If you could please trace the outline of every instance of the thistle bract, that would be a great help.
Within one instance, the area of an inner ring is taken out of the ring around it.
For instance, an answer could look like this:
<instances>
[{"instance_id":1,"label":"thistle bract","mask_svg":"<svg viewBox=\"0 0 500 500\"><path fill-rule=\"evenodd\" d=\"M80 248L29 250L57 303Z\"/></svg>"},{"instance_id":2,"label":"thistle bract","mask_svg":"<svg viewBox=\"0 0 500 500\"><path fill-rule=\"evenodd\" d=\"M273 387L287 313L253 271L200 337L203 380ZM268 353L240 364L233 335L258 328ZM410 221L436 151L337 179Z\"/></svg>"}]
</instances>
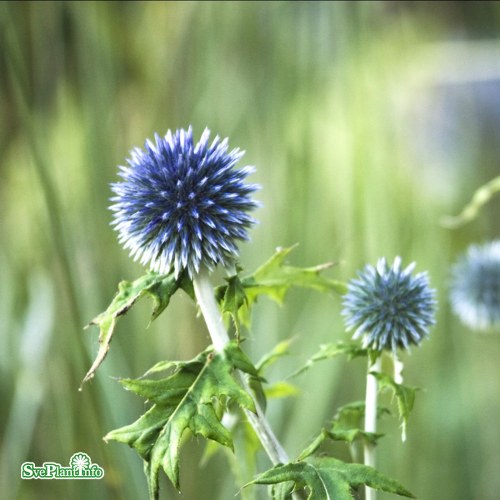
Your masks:
<instances>
[{"instance_id":1,"label":"thistle bract","mask_svg":"<svg viewBox=\"0 0 500 500\"><path fill-rule=\"evenodd\" d=\"M390 350L394 352L399 348L408 349L411 344L418 345L429 334L429 328L434 322L435 303L434 292L430 287L427 273L412 274L415 264L410 264L406 269L401 269L401 260L398 256L390 267L384 258L379 260L376 267L368 265L358 273L358 278L348 282L348 291L344 296L342 313L348 330L354 330L353 339L363 338L363 347L379 351Z\"/></svg>"},{"instance_id":2,"label":"thistle bract","mask_svg":"<svg viewBox=\"0 0 500 500\"><path fill-rule=\"evenodd\" d=\"M238 254L237 241L248 239L247 229L256 221L247 213L258 205L248 196L258 189L257 185L243 183L244 179L254 171L253 167L233 168L245 152L238 149L228 150L227 139L220 140L218 136L209 144L210 131L206 128L198 143L194 145L191 126L187 131L181 129L172 134L170 129L163 138L155 134L155 145L148 139L143 150L136 148L132 150L126 166L120 166L120 175L123 181L111 184L115 195L111 209L114 213L113 225L119 234L119 240L135 259L161 273L175 272L176 277L186 269L191 278L204 266L212 270L217 264L228 265Z\"/></svg>"},{"instance_id":3,"label":"thistle bract","mask_svg":"<svg viewBox=\"0 0 500 500\"><path fill-rule=\"evenodd\" d=\"M491 329L500 326L500 241L496 241L481 245L474 245L469 248L465 255L461 257L452 269L452 277L450 291L450 298L453 310L463 323L474 329L481 330Z\"/></svg>"}]
</instances>

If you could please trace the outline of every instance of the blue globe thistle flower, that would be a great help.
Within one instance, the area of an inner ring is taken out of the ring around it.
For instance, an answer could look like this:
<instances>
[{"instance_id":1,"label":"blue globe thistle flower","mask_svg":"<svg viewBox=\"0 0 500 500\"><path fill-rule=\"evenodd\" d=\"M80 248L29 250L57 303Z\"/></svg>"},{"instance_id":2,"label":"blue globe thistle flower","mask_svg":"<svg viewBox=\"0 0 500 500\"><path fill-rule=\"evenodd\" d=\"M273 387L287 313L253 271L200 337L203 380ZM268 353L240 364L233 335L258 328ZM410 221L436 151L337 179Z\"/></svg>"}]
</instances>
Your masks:
<instances>
[{"instance_id":1,"label":"blue globe thistle flower","mask_svg":"<svg viewBox=\"0 0 500 500\"><path fill-rule=\"evenodd\" d=\"M500 241L495 241L482 245L471 245L465 255L459 259L452 269L452 276L450 288L450 299L453 310L463 323L474 329L481 330L487 330L500 326Z\"/></svg>"},{"instance_id":2,"label":"blue globe thistle flower","mask_svg":"<svg viewBox=\"0 0 500 500\"><path fill-rule=\"evenodd\" d=\"M227 138L221 141L218 136L209 144L210 131L205 129L198 143L193 144L192 131L191 126L187 131L182 129L172 134L170 129L163 138L155 134L155 145L148 139L143 150L136 148L132 150L126 166L120 166L120 175L124 181L112 184L112 189L116 195L110 208L114 213L113 225L119 234L119 240L134 258L155 271L166 273L174 271L176 276L186 269L191 278L204 266L211 270L219 263L226 266L238 255L237 240L248 240L247 229L256 221L247 213L259 205L248 196L259 188L256 184L244 184L244 180L255 168L248 166L238 169L233 168L245 152L238 149L228 150Z\"/></svg>"},{"instance_id":3,"label":"blue globe thistle flower","mask_svg":"<svg viewBox=\"0 0 500 500\"><path fill-rule=\"evenodd\" d=\"M427 272L411 276L416 263L411 264L402 271L401 266L401 258L397 256L391 268L383 257L379 260L376 267L368 265L358 273L358 279L351 280L348 284L348 291L344 296L342 313L348 330L356 329L352 338L357 339L363 337L362 347L378 351L389 350L396 352L397 348L409 349L411 343L417 345L429 334L429 327L434 324L435 301L434 292L430 287Z\"/></svg>"}]
</instances>

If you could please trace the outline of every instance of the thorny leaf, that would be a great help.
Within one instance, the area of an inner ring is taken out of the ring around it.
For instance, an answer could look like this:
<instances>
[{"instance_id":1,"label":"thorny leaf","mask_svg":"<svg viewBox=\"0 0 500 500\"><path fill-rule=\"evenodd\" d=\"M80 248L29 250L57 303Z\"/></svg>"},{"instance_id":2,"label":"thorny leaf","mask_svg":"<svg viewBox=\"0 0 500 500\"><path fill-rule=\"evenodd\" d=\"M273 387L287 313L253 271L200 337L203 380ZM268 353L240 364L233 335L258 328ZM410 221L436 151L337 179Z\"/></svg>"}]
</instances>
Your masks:
<instances>
[{"instance_id":1,"label":"thorny leaf","mask_svg":"<svg viewBox=\"0 0 500 500\"><path fill-rule=\"evenodd\" d=\"M292 377L296 376L311 368L316 363L328 359L332 359L341 355L346 355L349 360L351 360L357 357L368 356L369 354L368 349L362 348L358 342L350 342L338 341L340 342L321 345L320 350L309 359L304 366L292 374Z\"/></svg>"},{"instance_id":2,"label":"thorny leaf","mask_svg":"<svg viewBox=\"0 0 500 500\"><path fill-rule=\"evenodd\" d=\"M276 466L260 475L248 484L271 484L288 483L285 489L273 491L274 499L285 500L291 498L290 482L295 483L295 490L307 488L308 492L308 500L353 500L352 489L365 485L375 489L411 498L416 498L398 482L384 475L373 468L365 465L349 463L330 457L319 457Z\"/></svg>"},{"instance_id":3,"label":"thorny leaf","mask_svg":"<svg viewBox=\"0 0 500 500\"><path fill-rule=\"evenodd\" d=\"M295 246L285 248L278 248L273 256L253 273L240 279L237 274L227 279L228 284L218 287L216 291L217 300L222 304L222 310L229 313L232 317L238 331L240 322L249 327L250 309L260 295L266 295L275 301L281 304L290 288L295 287L309 288L324 292L335 292L341 294L346 293L346 285L341 282L324 277L320 273L332 265L327 264L306 268L291 266L285 263L285 259Z\"/></svg>"},{"instance_id":4,"label":"thorny leaf","mask_svg":"<svg viewBox=\"0 0 500 500\"><path fill-rule=\"evenodd\" d=\"M367 432L362 429L364 414L364 402L359 401L347 404L341 407L337 412L332 420L331 425L329 429L323 429L299 455L298 460L302 460L314 454L326 440L341 441L345 442L351 445L357 440L375 444L384 434ZM378 417L383 413L388 413L388 410L384 408L378 408Z\"/></svg>"},{"instance_id":5,"label":"thorny leaf","mask_svg":"<svg viewBox=\"0 0 500 500\"><path fill-rule=\"evenodd\" d=\"M380 389L387 388L391 390L396 398L399 416L401 422L403 442L405 439L408 419L414 405L415 398L415 394L419 389L419 388L396 383L392 377L386 374L375 372L369 372L376 377L380 385Z\"/></svg>"},{"instance_id":6,"label":"thorny leaf","mask_svg":"<svg viewBox=\"0 0 500 500\"><path fill-rule=\"evenodd\" d=\"M153 299L152 321L158 317L168 305L173 294L180 288L186 289L187 294L191 293L187 279L183 276L176 280L173 273L164 275L153 272L152 271L132 282L126 281L119 282L118 291L107 309L92 320L87 326L96 325L100 328L99 340L99 349L95 360L85 376L80 387L94 376L96 371L107 355L117 322L120 317L126 314L139 298L147 296Z\"/></svg>"},{"instance_id":7,"label":"thorny leaf","mask_svg":"<svg viewBox=\"0 0 500 500\"><path fill-rule=\"evenodd\" d=\"M222 414L221 407L229 400L250 411L255 411L254 403L251 397L239 384L234 376L234 370L238 369L257 379L258 373L246 356L235 343L230 343L222 354L216 353L210 347L191 361L171 363L174 372L165 378L159 379L125 379L120 382L127 389L151 401L154 405L134 423L112 431L106 435L104 439L122 442L134 448L145 461L149 488L151 498L157 498L159 489L158 476L161 467L175 487L179 489L179 457L181 441L184 433L189 429L192 433L215 441L231 449L233 445L231 433L221 422Z\"/></svg>"}]
</instances>

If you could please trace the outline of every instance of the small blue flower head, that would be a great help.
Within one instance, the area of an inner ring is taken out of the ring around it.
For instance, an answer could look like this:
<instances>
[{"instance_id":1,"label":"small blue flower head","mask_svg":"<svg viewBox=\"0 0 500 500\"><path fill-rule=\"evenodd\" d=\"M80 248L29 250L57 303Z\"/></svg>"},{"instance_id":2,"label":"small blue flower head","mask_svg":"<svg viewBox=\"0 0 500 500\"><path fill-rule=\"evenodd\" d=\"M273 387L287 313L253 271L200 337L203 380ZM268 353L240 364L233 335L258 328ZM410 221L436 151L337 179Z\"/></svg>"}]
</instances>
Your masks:
<instances>
[{"instance_id":1,"label":"small blue flower head","mask_svg":"<svg viewBox=\"0 0 500 500\"><path fill-rule=\"evenodd\" d=\"M465 255L459 259L452 269L452 277L450 289L450 299L453 310L463 323L474 329L481 330L488 330L500 326L500 241L495 241L482 245L471 245Z\"/></svg>"},{"instance_id":2,"label":"small blue flower head","mask_svg":"<svg viewBox=\"0 0 500 500\"><path fill-rule=\"evenodd\" d=\"M220 140L218 136L209 144L210 131L206 128L198 143L193 144L192 131L190 126L187 131L181 129L172 134L170 129L163 138L155 134L155 145L148 139L143 150L136 148L132 150L126 166L120 166L120 175L123 181L112 184L112 189L116 195L110 208L114 213L113 225L119 234L119 240L134 258L155 271L166 273L174 271L176 276L186 269L191 278L200 271L202 265L212 270L217 264L228 265L238 255L237 240L248 240L247 229L256 221L247 213L259 205L249 197L259 186L252 184L244 184L244 180L255 168L248 166L238 169L233 168L245 152L238 149L228 150L227 139Z\"/></svg>"},{"instance_id":3,"label":"small blue flower head","mask_svg":"<svg viewBox=\"0 0 500 500\"><path fill-rule=\"evenodd\" d=\"M403 270L401 266L401 259L397 256L391 268L383 257L379 260L376 267L368 265L358 273L358 278L348 282L348 291L344 296L342 313L348 330L355 330L353 339L363 338L363 347L378 351L389 350L396 352L397 348L409 349L411 343L417 345L429 334L429 327L434 324L435 305L434 292L430 287L427 273L412 274L415 264L411 264Z\"/></svg>"}]
</instances>

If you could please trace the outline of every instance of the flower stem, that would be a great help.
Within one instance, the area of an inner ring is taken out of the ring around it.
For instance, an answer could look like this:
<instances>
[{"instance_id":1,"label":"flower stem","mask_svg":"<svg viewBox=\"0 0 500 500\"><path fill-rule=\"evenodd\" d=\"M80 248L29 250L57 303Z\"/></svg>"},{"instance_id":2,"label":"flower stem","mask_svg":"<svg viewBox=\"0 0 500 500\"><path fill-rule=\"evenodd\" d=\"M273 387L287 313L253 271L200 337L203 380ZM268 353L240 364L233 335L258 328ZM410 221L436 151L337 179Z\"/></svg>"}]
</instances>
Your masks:
<instances>
[{"instance_id":1,"label":"flower stem","mask_svg":"<svg viewBox=\"0 0 500 500\"><path fill-rule=\"evenodd\" d=\"M193 280L194 291L200 308L203 315L216 352L222 353L224 349L230 340L223 323L223 319L214 297L213 289L208 276L208 271L203 268ZM242 373L238 371L238 375L240 382L245 390L252 396L256 409L256 414L246 409L245 414L260 440L273 465L289 462L289 457L274 434L260 406L253 396L249 386Z\"/></svg>"},{"instance_id":2,"label":"flower stem","mask_svg":"<svg viewBox=\"0 0 500 500\"><path fill-rule=\"evenodd\" d=\"M372 365L370 358L368 362L368 368L366 389L365 410L365 432L374 433L376 432L377 420L377 407L378 385L378 380L369 372L380 372L381 366L381 358L380 355ZM364 464L375 468L375 445L371 443L365 442L364 449ZM376 500L376 490L365 486L365 500Z\"/></svg>"},{"instance_id":3,"label":"flower stem","mask_svg":"<svg viewBox=\"0 0 500 500\"><path fill-rule=\"evenodd\" d=\"M215 351L221 354L230 340L223 323L223 319L218 307L213 293L213 289L209 279L207 270L203 269L193 278L193 285L197 301L207 326Z\"/></svg>"}]
</instances>

